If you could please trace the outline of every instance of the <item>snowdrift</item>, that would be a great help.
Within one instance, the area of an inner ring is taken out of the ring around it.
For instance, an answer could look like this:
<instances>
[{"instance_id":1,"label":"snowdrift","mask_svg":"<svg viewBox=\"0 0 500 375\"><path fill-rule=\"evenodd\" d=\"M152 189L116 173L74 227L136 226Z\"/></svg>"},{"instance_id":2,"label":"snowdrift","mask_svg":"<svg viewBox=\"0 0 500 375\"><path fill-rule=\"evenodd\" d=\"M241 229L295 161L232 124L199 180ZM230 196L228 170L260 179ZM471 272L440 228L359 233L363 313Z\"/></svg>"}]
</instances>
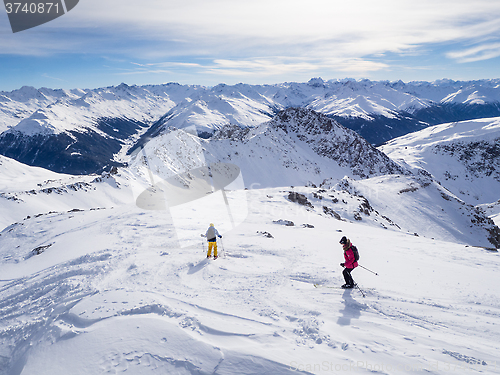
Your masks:
<instances>
[{"instance_id":1,"label":"snowdrift","mask_svg":"<svg viewBox=\"0 0 500 375\"><path fill-rule=\"evenodd\" d=\"M206 246L199 234L204 228L192 228L192 234L198 236L198 244L186 247L179 246L171 220L166 211L144 211L131 204L113 208L44 215L10 226L0 233L0 356L2 374L132 373L207 374L288 374L297 373L380 372L390 374L418 371L445 374L454 369L487 373L500 373L497 362L499 346L500 296L495 284L500 263L498 253L460 244L429 239L344 218L340 220L288 199L289 194L281 189L248 190L249 213L245 221L235 229L223 231L222 256L215 261L205 259ZM365 292L365 299L358 290L338 290L343 281L339 264L343 258L339 240L342 235L348 236L361 252L360 264L377 272L379 277L359 267L353 273L354 279ZM280 219L292 221L294 226L274 223ZM50 243L36 255L32 251Z\"/></svg>"}]
</instances>

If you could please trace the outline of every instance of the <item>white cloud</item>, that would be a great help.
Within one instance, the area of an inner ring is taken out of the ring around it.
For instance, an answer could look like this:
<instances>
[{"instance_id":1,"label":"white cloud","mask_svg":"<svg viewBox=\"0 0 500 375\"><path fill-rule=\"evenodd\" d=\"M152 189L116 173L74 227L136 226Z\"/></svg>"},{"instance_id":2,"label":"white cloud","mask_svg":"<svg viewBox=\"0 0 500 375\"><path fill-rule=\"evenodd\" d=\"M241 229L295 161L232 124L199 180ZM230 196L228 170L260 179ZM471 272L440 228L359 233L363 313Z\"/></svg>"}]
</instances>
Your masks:
<instances>
[{"instance_id":1,"label":"white cloud","mask_svg":"<svg viewBox=\"0 0 500 375\"><path fill-rule=\"evenodd\" d=\"M269 60L235 60L219 59L213 61L213 64L205 66L205 72L220 75L240 76L241 75L262 75L266 76L286 74L290 72L310 72L315 70L319 67L317 65L309 62L290 62L278 61L277 59Z\"/></svg>"},{"instance_id":2,"label":"white cloud","mask_svg":"<svg viewBox=\"0 0 500 375\"><path fill-rule=\"evenodd\" d=\"M492 43L490 44L485 44L470 48L464 50L451 52L447 54L448 57L456 60L461 63L465 63L474 62L478 61L491 59L500 56L500 43Z\"/></svg>"},{"instance_id":3,"label":"white cloud","mask_svg":"<svg viewBox=\"0 0 500 375\"><path fill-rule=\"evenodd\" d=\"M337 59L315 60L303 61L299 58L291 59L284 57L276 57L272 59L249 59L245 60L233 59L217 59L205 64L191 63L166 62L151 64L131 63L134 67L124 70L119 73L124 75L172 73L174 71L180 71L184 69L188 69L204 75L208 74L221 77L236 77L248 79L254 77L282 77L293 74L303 74L307 77L327 71L349 72L350 75L362 76L366 73L389 68L387 64L360 59Z\"/></svg>"}]
</instances>

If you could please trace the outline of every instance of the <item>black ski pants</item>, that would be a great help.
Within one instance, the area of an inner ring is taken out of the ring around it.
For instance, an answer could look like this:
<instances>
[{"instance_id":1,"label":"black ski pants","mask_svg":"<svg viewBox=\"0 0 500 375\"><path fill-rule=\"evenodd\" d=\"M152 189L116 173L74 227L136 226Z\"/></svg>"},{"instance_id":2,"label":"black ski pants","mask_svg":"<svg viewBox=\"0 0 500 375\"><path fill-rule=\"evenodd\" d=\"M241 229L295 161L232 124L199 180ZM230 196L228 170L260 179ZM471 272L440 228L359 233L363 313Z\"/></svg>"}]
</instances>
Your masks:
<instances>
[{"instance_id":1,"label":"black ski pants","mask_svg":"<svg viewBox=\"0 0 500 375\"><path fill-rule=\"evenodd\" d=\"M354 268L344 268L343 273L344 278L347 285L354 285L354 281L351 275L351 271L352 272Z\"/></svg>"}]
</instances>

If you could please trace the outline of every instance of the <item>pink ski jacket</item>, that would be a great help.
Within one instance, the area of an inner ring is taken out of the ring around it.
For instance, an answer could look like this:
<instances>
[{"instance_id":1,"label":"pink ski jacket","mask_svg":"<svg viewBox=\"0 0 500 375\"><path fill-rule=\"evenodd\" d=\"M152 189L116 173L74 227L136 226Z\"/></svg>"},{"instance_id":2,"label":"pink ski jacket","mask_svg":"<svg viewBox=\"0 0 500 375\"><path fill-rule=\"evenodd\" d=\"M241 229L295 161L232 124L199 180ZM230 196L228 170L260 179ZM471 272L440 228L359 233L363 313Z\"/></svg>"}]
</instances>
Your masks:
<instances>
[{"instance_id":1,"label":"pink ski jacket","mask_svg":"<svg viewBox=\"0 0 500 375\"><path fill-rule=\"evenodd\" d=\"M344 251L345 265L346 268L355 268L358 266L358 262L356 260L355 262L355 257L353 251L351 247L352 245L348 247L348 249Z\"/></svg>"}]
</instances>

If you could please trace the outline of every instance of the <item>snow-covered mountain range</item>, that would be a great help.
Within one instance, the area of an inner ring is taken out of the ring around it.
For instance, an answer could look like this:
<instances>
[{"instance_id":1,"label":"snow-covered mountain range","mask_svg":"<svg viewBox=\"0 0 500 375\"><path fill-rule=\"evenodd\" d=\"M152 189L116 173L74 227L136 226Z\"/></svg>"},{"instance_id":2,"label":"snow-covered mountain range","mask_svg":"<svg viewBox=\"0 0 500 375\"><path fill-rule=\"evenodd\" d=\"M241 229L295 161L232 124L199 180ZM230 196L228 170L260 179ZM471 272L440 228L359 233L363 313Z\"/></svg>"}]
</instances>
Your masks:
<instances>
[{"instance_id":1,"label":"snow-covered mountain range","mask_svg":"<svg viewBox=\"0 0 500 375\"><path fill-rule=\"evenodd\" d=\"M242 128L232 125L223 126L209 139L201 144L201 139L197 134L165 128L161 131L156 130L154 138L149 134L145 134L132 151L145 144L145 149L150 158L168 153L168 162L162 162L170 166L175 173L183 169L194 168L192 163L189 168L183 168L184 158L179 158L177 154L190 155L188 149L193 141L204 153L199 163L229 162L236 164L246 172L246 187L255 184L266 186L304 185L311 181L318 184L327 178L341 178L346 175L364 178L376 175L396 173L402 174L406 171L352 130L346 128L324 115L308 109L290 108L280 112L271 120L253 128ZM164 140L178 142L178 137L189 137L193 140L185 143L184 149L179 150ZM278 175L275 169L280 169Z\"/></svg>"},{"instance_id":2,"label":"snow-covered mountain range","mask_svg":"<svg viewBox=\"0 0 500 375\"><path fill-rule=\"evenodd\" d=\"M254 127L273 118L278 111L292 107L309 108L335 119L341 124L356 131L373 144L379 144L396 137L433 125L448 122L500 116L500 80L415 82L408 83L343 80L324 81L317 77L306 83L286 83L271 85L220 85L209 88L205 87L173 84L142 86L120 86L89 90L64 90L36 89L27 87L0 95L0 153L29 165L40 166L59 172L78 174L97 172L124 164L126 153L138 137L154 124L153 129L164 127L196 127L198 134L206 137L223 126Z\"/></svg>"},{"instance_id":3,"label":"snow-covered mountain range","mask_svg":"<svg viewBox=\"0 0 500 375\"><path fill-rule=\"evenodd\" d=\"M99 174L64 174L28 165L0 154L0 375L117 373L236 374L325 374L342 372L399 374L419 371L445 375L452 369L498 374L500 292L496 287L500 242L499 215L499 118L485 118L416 128L424 128L378 147L335 119L350 105L338 98L362 92L351 105L360 121L376 121L376 115L392 120L428 109L436 118L453 108L495 108L497 81L469 82L467 86L451 81L406 84L363 81L327 82L317 79L304 84L218 86L210 89L194 86L168 85L144 87L122 86L100 90L40 91L37 99L16 93L25 103L24 119L1 134L0 145L34 160L53 157L50 170L67 161L69 172L93 170ZM353 274L361 289L341 291L343 258L339 238L346 234L361 251L360 265ZM206 260L206 238L200 237L213 222L223 236L219 241L219 260ZM329 103L324 92L337 92ZM107 155L99 155L98 150L107 147Z\"/></svg>"},{"instance_id":4,"label":"snow-covered mountain range","mask_svg":"<svg viewBox=\"0 0 500 375\"><path fill-rule=\"evenodd\" d=\"M182 86L175 84L156 86L131 87L123 84L119 86L93 90L76 90L72 91L24 88L8 94L0 95L3 126L10 124L14 115L18 119L26 112L14 112L19 105L24 110L30 109L34 111L0 135L0 153L29 165L40 166L58 172L77 174L87 174L104 170L121 164L121 153L126 151L142 132L176 103L172 100L180 100L198 89L194 86Z\"/></svg>"}]
</instances>

